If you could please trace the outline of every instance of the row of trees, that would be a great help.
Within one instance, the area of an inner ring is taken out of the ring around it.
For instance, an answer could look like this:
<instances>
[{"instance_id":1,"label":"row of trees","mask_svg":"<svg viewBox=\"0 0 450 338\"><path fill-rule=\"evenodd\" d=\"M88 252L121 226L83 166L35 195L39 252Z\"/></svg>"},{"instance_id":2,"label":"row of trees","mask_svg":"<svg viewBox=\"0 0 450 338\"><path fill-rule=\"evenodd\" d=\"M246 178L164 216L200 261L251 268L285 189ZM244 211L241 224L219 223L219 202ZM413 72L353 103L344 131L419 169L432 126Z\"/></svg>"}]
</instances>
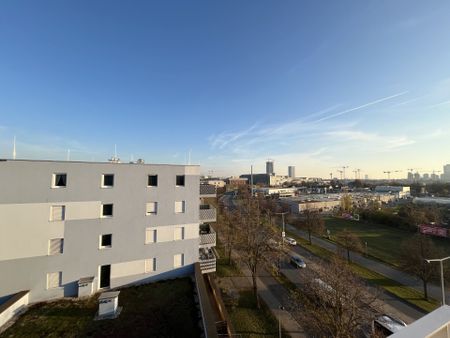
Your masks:
<instances>
[{"instance_id":1,"label":"row of trees","mask_svg":"<svg viewBox=\"0 0 450 338\"><path fill-rule=\"evenodd\" d=\"M314 335L341 337L354 337L363 324L370 322L370 309L377 297L372 294L368 293L365 286L350 270L345 261L336 256L329 262L322 262L315 274L306 280L303 289L292 293L290 308L302 321L306 329ZM220 205L219 231L229 261L234 257L251 272L252 286L257 305L261 306L257 294L257 281L258 273L265 267L273 266L279 254L277 246L270 245L270 240L279 239L280 235L275 222L276 213L281 211L273 201L262 198L253 197L245 192L240 195L235 207ZM323 221L318 213L311 211L304 220L310 231L311 236L323 230Z\"/></svg>"}]
</instances>

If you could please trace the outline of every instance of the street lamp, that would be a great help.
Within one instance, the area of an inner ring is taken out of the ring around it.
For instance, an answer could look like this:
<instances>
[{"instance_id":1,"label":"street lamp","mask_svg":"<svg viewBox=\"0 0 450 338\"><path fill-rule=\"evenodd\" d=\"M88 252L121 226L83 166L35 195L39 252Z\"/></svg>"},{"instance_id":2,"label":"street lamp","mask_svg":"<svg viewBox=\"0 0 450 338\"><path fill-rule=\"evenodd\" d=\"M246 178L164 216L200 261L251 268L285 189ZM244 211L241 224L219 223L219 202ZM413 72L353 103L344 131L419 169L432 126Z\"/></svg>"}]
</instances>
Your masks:
<instances>
[{"instance_id":1,"label":"street lamp","mask_svg":"<svg viewBox=\"0 0 450 338\"><path fill-rule=\"evenodd\" d=\"M289 212L283 212L279 213L275 213L278 215L281 215L282 217L282 235L281 233L282 241L282 251L284 248L284 244L285 230L285 226L284 215L288 213Z\"/></svg>"},{"instance_id":2,"label":"street lamp","mask_svg":"<svg viewBox=\"0 0 450 338\"><path fill-rule=\"evenodd\" d=\"M279 338L282 338L281 322L281 312L278 317L279 334ZM285 310L284 306L281 305L280 304L279 309L283 311Z\"/></svg>"},{"instance_id":3,"label":"street lamp","mask_svg":"<svg viewBox=\"0 0 450 338\"><path fill-rule=\"evenodd\" d=\"M440 262L441 279L442 297L442 305L445 305L445 296L444 279L443 266L443 262L449 259L450 259L450 256L448 257L443 258L439 259L426 259L424 260L428 263L435 262Z\"/></svg>"}]
</instances>

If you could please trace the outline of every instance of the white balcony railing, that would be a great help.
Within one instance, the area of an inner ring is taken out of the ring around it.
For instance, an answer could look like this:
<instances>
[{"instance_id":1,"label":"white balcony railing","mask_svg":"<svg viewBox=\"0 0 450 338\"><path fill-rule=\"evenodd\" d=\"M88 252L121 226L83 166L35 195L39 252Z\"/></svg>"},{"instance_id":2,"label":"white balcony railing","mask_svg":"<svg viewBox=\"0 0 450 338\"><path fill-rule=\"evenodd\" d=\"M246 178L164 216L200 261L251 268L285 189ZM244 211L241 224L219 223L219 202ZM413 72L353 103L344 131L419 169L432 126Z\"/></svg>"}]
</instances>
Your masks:
<instances>
[{"instance_id":1,"label":"white balcony railing","mask_svg":"<svg viewBox=\"0 0 450 338\"><path fill-rule=\"evenodd\" d=\"M210 227L208 233L204 233L200 232L200 248L203 248L216 246L216 240L217 236L215 231Z\"/></svg>"},{"instance_id":2,"label":"white balcony railing","mask_svg":"<svg viewBox=\"0 0 450 338\"><path fill-rule=\"evenodd\" d=\"M209 205L200 205L199 216L200 221L205 222L203 223L212 222L216 222L217 213L215 208Z\"/></svg>"},{"instance_id":3,"label":"white balcony railing","mask_svg":"<svg viewBox=\"0 0 450 338\"><path fill-rule=\"evenodd\" d=\"M199 258L200 268L203 274L208 273L215 272L216 270L216 258L212 250L200 249L199 252Z\"/></svg>"},{"instance_id":4,"label":"white balcony railing","mask_svg":"<svg viewBox=\"0 0 450 338\"><path fill-rule=\"evenodd\" d=\"M206 198L210 197L211 198L216 197L216 187L213 185L205 184L201 184L200 187L200 197L202 198Z\"/></svg>"}]
</instances>

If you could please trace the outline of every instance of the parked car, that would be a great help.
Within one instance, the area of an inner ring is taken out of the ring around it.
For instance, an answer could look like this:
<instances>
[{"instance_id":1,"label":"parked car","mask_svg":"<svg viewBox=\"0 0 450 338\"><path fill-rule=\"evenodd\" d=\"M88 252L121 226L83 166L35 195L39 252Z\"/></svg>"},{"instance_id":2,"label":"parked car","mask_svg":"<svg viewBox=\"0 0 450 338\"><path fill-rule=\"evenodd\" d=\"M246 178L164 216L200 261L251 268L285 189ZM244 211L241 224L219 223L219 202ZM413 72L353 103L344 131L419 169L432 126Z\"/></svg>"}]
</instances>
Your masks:
<instances>
[{"instance_id":1,"label":"parked car","mask_svg":"<svg viewBox=\"0 0 450 338\"><path fill-rule=\"evenodd\" d=\"M297 268L306 268L306 264L302 258L303 257L301 257L297 255L291 255L290 261L292 265L296 267Z\"/></svg>"},{"instance_id":2,"label":"parked car","mask_svg":"<svg viewBox=\"0 0 450 338\"><path fill-rule=\"evenodd\" d=\"M375 318L372 323L372 336L374 335L377 337L387 337L397 332L408 325L406 323L399 319L386 314L384 314Z\"/></svg>"},{"instance_id":3,"label":"parked car","mask_svg":"<svg viewBox=\"0 0 450 338\"><path fill-rule=\"evenodd\" d=\"M288 243L289 244L294 246L298 244L297 243L296 240L290 237L284 237L284 242Z\"/></svg>"}]
</instances>

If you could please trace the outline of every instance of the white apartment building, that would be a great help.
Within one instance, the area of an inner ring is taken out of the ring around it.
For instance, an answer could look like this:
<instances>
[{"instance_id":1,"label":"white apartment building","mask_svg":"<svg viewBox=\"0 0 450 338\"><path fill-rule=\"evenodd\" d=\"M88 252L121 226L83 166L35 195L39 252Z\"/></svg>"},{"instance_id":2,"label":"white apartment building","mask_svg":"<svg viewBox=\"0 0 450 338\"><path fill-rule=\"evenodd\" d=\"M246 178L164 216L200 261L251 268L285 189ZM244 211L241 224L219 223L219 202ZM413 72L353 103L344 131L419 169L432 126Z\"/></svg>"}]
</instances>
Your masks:
<instances>
[{"instance_id":1,"label":"white apartment building","mask_svg":"<svg viewBox=\"0 0 450 338\"><path fill-rule=\"evenodd\" d=\"M0 160L0 303L19 291L29 290L29 301L33 302L68 296L86 295L97 291L135 283L141 283L191 274L194 263L200 262L203 272L215 271L215 258L211 249L216 241L214 230L210 227L200 235L200 224L207 222L216 222L216 210L202 201L204 197L215 197L215 187L205 186L200 194L199 166L145 164L141 163L111 163L17 160Z\"/></svg>"}]
</instances>

